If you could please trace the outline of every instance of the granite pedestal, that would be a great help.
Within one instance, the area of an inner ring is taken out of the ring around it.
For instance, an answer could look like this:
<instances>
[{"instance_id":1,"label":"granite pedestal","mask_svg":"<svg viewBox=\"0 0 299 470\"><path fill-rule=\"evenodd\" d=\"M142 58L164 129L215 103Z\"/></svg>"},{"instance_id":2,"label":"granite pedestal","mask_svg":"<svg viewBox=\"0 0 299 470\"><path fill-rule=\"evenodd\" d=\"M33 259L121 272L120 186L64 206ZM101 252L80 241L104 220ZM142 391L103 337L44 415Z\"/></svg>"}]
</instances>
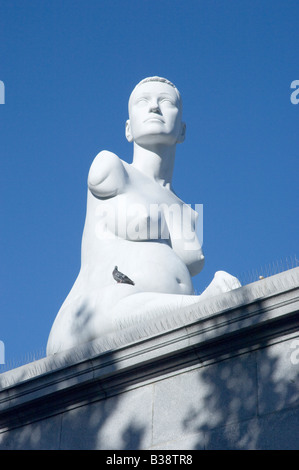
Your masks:
<instances>
[{"instance_id":1,"label":"granite pedestal","mask_svg":"<svg viewBox=\"0 0 299 470\"><path fill-rule=\"evenodd\" d=\"M157 313L124 330L121 334L107 336L72 350L39 360L0 375L0 449L131 449L174 450L199 449L299 449L299 384L298 380L299 360L299 268L295 268L178 311Z\"/></svg>"}]
</instances>

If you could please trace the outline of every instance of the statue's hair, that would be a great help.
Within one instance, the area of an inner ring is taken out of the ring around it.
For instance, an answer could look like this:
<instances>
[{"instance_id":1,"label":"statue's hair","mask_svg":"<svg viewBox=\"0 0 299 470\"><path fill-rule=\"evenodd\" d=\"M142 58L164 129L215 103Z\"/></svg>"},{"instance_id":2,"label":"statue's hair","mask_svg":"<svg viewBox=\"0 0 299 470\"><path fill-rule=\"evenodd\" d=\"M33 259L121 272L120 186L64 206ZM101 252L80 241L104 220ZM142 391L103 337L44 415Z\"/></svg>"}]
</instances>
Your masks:
<instances>
[{"instance_id":1,"label":"statue's hair","mask_svg":"<svg viewBox=\"0 0 299 470\"><path fill-rule=\"evenodd\" d=\"M179 91L175 85L172 82L165 78L157 76L153 76L151 77L147 77L141 80L134 88L132 92L130 97L131 97L136 89L137 88L141 85L148 82L162 82L167 84L171 86L175 89L177 96L180 102L181 102L181 96Z\"/></svg>"}]
</instances>

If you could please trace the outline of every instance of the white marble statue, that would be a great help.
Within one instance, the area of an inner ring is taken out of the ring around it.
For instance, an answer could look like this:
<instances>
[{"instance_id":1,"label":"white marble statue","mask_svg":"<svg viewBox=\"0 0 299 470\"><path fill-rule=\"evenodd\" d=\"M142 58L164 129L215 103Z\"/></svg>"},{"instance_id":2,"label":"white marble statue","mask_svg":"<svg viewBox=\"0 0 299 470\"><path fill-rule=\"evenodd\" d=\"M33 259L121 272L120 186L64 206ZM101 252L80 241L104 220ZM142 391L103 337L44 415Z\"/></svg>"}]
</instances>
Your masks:
<instances>
[{"instance_id":1,"label":"white marble statue","mask_svg":"<svg viewBox=\"0 0 299 470\"><path fill-rule=\"evenodd\" d=\"M132 164L128 164L110 151L101 151L95 158L91 166L88 177L87 211L82 241L81 268L76 281L56 317L48 339L47 354L53 354L92 340L111 332L117 332L135 317L167 308L174 309L192 304L208 297L240 287L239 280L227 273L218 270L211 283L200 296L194 294L191 277L199 273L204 266L204 255L195 229L197 213L173 192L172 182L176 145L184 141L186 125L182 120L182 101L177 88L168 80L158 77L151 77L143 80L134 88L129 100L129 119L126 123L126 136L129 142L133 142L134 151Z\"/></svg>"}]
</instances>

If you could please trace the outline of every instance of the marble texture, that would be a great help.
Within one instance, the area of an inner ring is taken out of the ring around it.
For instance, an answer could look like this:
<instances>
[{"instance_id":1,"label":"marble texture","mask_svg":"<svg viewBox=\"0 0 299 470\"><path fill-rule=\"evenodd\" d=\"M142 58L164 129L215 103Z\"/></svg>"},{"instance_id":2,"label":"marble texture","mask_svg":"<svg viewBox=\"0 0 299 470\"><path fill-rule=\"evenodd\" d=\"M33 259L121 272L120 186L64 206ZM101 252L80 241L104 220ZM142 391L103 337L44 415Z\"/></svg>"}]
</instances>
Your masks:
<instances>
[{"instance_id":1,"label":"marble texture","mask_svg":"<svg viewBox=\"0 0 299 470\"><path fill-rule=\"evenodd\" d=\"M129 164L110 151L101 151L95 158L89 170L88 181L86 220L82 239L81 268L77 278L55 319L48 340L47 355L52 355L114 332L120 331L137 316L144 316L151 312L166 309L172 310L198 303L199 298L204 299L241 287L239 281L233 276L223 271L218 271L205 291L199 296L194 294L192 277L200 272L204 265L204 257L196 226L198 214L175 194L172 183L176 146L185 140L186 125L182 118L182 101L178 89L168 80L158 77L150 77L137 84L130 97L128 106L129 118L126 123L126 137L133 145L133 162ZM115 266L133 281L134 285L116 282L112 274Z\"/></svg>"}]
</instances>

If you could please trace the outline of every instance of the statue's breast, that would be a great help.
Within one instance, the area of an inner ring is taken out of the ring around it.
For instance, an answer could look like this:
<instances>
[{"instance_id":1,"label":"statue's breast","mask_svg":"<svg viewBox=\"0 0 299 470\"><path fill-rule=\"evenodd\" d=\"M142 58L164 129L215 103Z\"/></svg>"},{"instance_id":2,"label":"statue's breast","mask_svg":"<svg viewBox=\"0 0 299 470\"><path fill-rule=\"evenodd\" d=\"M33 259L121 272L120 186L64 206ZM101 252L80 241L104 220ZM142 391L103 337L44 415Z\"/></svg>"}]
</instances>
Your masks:
<instances>
[{"instance_id":1,"label":"statue's breast","mask_svg":"<svg viewBox=\"0 0 299 470\"><path fill-rule=\"evenodd\" d=\"M148 198L147 192L141 191L132 187L127 191L113 199L113 208L109 218L107 228L115 233L118 237L133 241L150 240L157 240L162 238L162 231L165 230L165 220L162 209L158 200Z\"/></svg>"},{"instance_id":2,"label":"statue's breast","mask_svg":"<svg viewBox=\"0 0 299 470\"><path fill-rule=\"evenodd\" d=\"M95 232L98 238L119 238L132 241L143 241L147 240L158 241L171 245L175 240L176 246L179 240L183 241L186 230L186 225L191 228L193 224L190 208L171 191L141 173L127 164L124 164L127 176L126 181L120 192L114 196L106 198L92 197L88 204L90 210L89 217L96 226Z\"/></svg>"}]
</instances>

